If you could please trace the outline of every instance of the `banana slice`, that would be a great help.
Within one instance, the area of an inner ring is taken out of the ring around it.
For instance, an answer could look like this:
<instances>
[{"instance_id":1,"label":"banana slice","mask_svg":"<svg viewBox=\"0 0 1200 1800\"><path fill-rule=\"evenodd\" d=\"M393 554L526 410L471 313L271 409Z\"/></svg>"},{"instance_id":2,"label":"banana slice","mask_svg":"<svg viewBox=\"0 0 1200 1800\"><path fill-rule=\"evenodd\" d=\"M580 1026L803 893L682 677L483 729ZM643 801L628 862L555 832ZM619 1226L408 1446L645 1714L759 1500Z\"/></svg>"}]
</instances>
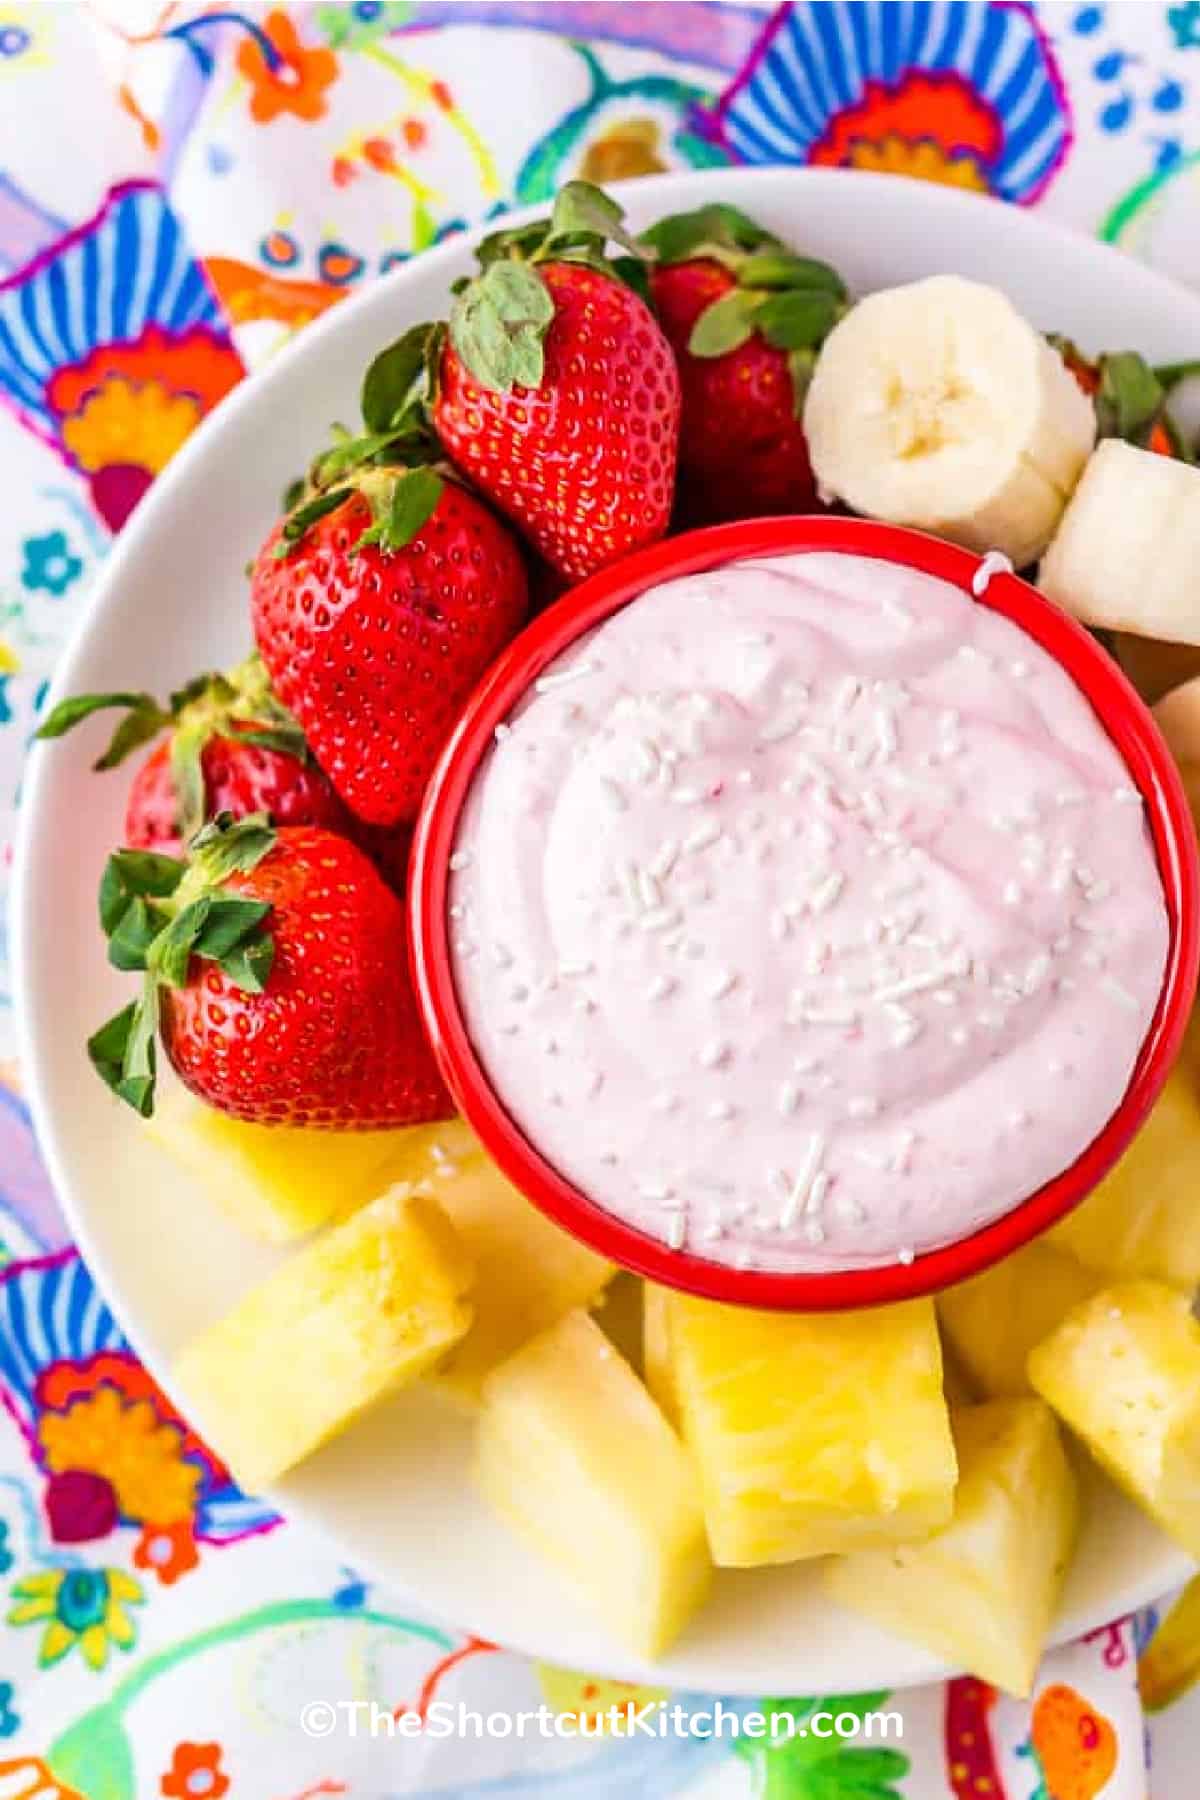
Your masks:
<instances>
[{"instance_id":1,"label":"banana slice","mask_svg":"<svg viewBox=\"0 0 1200 1800\"><path fill-rule=\"evenodd\" d=\"M1200 674L1200 646L1178 644L1125 632L1113 634L1112 647L1121 667L1146 703L1153 705L1170 692Z\"/></svg>"},{"instance_id":2,"label":"banana slice","mask_svg":"<svg viewBox=\"0 0 1200 1800\"><path fill-rule=\"evenodd\" d=\"M1159 700L1153 709L1155 719L1179 768L1197 830L1200 831L1200 676L1183 683Z\"/></svg>"},{"instance_id":3,"label":"banana slice","mask_svg":"<svg viewBox=\"0 0 1200 1800\"><path fill-rule=\"evenodd\" d=\"M1095 442L1095 411L1056 351L1016 310L1001 291L956 276L938 276L867 296L835 327L821 350L805 404L804 423L813 468L823 489L866 516L930 530L977 551L999 549L1021 568L1043 552Z\"/></svg>"},{"instance_id":4,"label":"banana slice","mask_svg":"<svg viewBox=\"0 0 1200 1800\"><path fill-rule=\"evenodd\" d=\"M1179 643L1200 645L1200 469L1111 438L1102 442L1092 456L1041 564L1038 583L1047 595L1085 623Z\"/></svg>"}]
</instances>

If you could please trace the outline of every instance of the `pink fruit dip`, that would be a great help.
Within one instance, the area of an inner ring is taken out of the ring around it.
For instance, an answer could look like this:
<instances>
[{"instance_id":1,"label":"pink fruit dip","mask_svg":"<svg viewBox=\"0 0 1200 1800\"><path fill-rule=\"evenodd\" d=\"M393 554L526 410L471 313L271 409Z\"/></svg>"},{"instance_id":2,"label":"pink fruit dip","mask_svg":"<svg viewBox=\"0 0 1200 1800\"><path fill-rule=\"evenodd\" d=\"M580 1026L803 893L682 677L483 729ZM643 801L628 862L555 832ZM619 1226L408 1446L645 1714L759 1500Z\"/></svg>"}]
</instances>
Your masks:
<instances>
[{"instance_id":1,"label":"pink fruit dip","mask_svg":"<svg viewBox=\"0 0 1200 1800\"><path fill-rule=\"evenodd\" d=\"M471 1039L497 1093L530 1142L592 1201L671 1246L737 1266L798 1272L906 1261L995 1219L1071 1163L1117 1109L1157 1003L1169 938L1163 892L1139 793L1090 706L1059 666L1017 627L936 578L876 560L816 552L735 564L650 589L555 661L498 734L467 799L451 864L450 907L455 978Z\"/></svg>"}]
</instances>

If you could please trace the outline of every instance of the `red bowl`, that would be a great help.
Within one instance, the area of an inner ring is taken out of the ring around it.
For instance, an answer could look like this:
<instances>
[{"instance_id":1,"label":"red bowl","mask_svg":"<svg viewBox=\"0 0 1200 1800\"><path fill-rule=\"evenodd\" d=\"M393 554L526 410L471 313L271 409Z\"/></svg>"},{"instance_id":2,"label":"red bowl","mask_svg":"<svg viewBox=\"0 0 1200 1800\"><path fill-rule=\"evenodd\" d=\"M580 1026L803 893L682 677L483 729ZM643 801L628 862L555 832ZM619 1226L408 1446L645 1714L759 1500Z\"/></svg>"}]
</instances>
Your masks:
<instances>
[{"instance_id":1,"label":"red bowl","mask_svg":"<svg viewBox=\"0 0 1200 1800\"><path fill-rule=\"evenodd\" d=\"M921 533L856 519L811 516L754 520L696 531L657 544L592 577L550 607L512 643L477 689L433 775L415 837L410 890L411 940L414 976L424 1017L445 1080L466 1119L507 1177L550 1218L610 1260L660 1283L731 1304L783 1310L814 1311L867 1306L932 1293L978 1272L1036 1237L1076 1206L1113 1166L1144 1122L1180 1049L1196 986L1200 941L1197 904L1200 887L1195 831L1180 777L1151 715L1118 667L1077 623L1015 575L996 575L977 601L1017 624L1069 673L1104 725L1145 800L1169 915L1169 945L1161 995L1128 1088L1110 1122L1066 1170L994 1221L967 1237L903 1263L814 1274L743 1270L669 1247L602 1209L546 1161L506 1112L472 1046L453 980L447 917L448 865L464 800L495 731L539 674L577 638L658 583L744 558L807 551L840 551L902 564L939 578L968 593L981 560L972 553Z\"/></svg>"}]
</instances>

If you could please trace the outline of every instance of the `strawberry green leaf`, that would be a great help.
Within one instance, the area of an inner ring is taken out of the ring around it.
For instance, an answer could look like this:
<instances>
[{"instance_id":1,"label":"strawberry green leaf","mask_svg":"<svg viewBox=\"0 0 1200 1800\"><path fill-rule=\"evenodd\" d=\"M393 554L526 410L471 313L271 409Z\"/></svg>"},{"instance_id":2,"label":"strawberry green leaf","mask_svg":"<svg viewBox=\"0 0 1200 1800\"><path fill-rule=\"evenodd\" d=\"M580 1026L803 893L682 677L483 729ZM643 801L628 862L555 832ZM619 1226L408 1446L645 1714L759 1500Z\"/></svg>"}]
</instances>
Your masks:
<instances>
[{"instance_id":1,"label":"strawberry green leaf","mask_svg":"<svg viewBox=\"0 0 1200 1800\"><path fill-rule=\"evenodd\" d=\"M820 261L781 250L768 250L748 256L738 267L738 281L743 287L777 290L800 290L827 293L844 302L847 290L833 267Z\"/></svg>"},{"instance_id":2,"label":"strawberry green leaf","mask_svg":"<svg viewBox=\"0 0 1200 1800\"><path fill-rule=\"evenodd\" d=\"M816 351L812 347L788 351L788 365L793 393L793 416L802 421L805 401L816 363Z\"/></svg>"},{"instance_id":3,"label":"strawberry green leaf","mask_svg":"<svg viewBox=\"0 0 1200 1800\"><path fill-rule=\"evenodd\" d=\"M427 345L432 328L427 322L413 327L375 357L365 373L360 402L363 419L368 431L374 434L385 433L395 428L397 421L412 400L415 387L424 370Z\"/></svg>"},{"instance_id":4,"label":"strawberry green leaf","mask_svg":"<svg viewBox=\"0 0 1200 1800\"><path fill-rule=\"evenodd\" d=\"M1101 438L1119 438L1135 444L1145 444L1162 411L1166 396L1164 387L1142 357L1133 351L1106 354L1101 360L1100 382L1095 397L1098 433Z\"/></svg>"},{"instance_id":5,"label":"strawberry green leaf","mask_svg":"<svg viewBox=\"0 0 1200 1800\"><path fill-rule=\"evenodd\" d=\"M768 342L778 348L789 350L807 349L820 344L832 328L839 314L839 302L833 294L818 292L787 291L775 294L762 303L756 317L756 325Z\"/></svg>"},{"instance_id":6,"label":"strawberry green leaf","mask_svg":"<svg viewBox=\"0 0 1200 1800\"><path fill-rule=\"evenodd\" d=\"M309 748L302 729L298 724L287 725L280 723L258 727L221 730L219 735L232 742L253 746L291 756L301 763L309 761Z\"/></svg>"},{"instance_id":7,"label":"strawberry green leaf","mask_svg":"<svg viewBox=\"0 0 1200 1800\"><path fill-rule=\"evenodd\" d=\"M220 959L220 967L230 981L245 992L258 993L263 991L273 966L275 950L273 938L264 934L237 946Z\"/></svg>"},{"instance_id":8,"label":"strawberry green leaf","mask_svg":"<svg viewBox=\"0 0 1200 1800\"><path fill-rule=\"evenodd\" d=\"M449 329L452 346L470 373L483 385L497 392L508 392L516 384L537 388L544 372L542 340L555 314L553 299L540 276L528 263L494 262L464 290L452 307Z\"/></svg>"},{"instance_id":9,"label":"strawberry green leaf","mask_svg":"<svg viewBox=\"0 0 1200 1800\"><path fill-rule=\"evenodd\" d=\"M694 325L688 343L688 353L702 359L717 358L739 348L754 335L759 309L764 305L763 296L738 288L733 288L701 313Z\"/></svg>"},{"instance_id":10,"label":"strawberry green leaf","mask_svg":"<svg viewBox=\"0 0 1200 1800\"><path fill-rule=\"evenodd\" d=\"M162 898L173 894L185 872L186 864L181 860L141 850L121 850L108 858L101 880L99 894L100 923L106 935L110 935L117 929L126 910L133 899L140 897Z\"/></svg>"},{"instance_id":11,"label":"strawberry green leaf","mask_svg":"<svg viewBox=\"0 0 1200 1800\"><path fill-rule=\"evenodd\" d=\"M212 892L204 892L184 906L158 935L151 946L147 958L147 967L163 985L181 987L186 984L191 959L213 904Z\"/></svg>"},{"instance_id":12,"label":"strawberry green leaf","mask_svg":"<svg viewBox=\"0 0 1200 1800\"><path fill-rule=\"evenodd\" d=\"M396 481L386 527L384 545L393 551L403 548L414 539L436 510L444 489L444 479L431 468L419 468L403 475Z\"/></svg>"},{"instance_id":13,"label":"strawberry green leaf","mask_svg":"<svg viewBox=\"0 0 1200 1800\"><path fill-rule=\"evenodd\" d=\"M234 950L244 945L258 929L271 910L270 903L229 896L214 898L194 942L194 954L220 962Z\"/></svg>"},{"instance_id":14,"label":"strawberry green leaf","mask_svg":"<svg viewBox=\"0 0 1200 1800\"><path fill-rule=\"evenodd\" d=\"M661 264L673 264L716 251L751 251L763 246L778 246L778 240L739 209L733 206L716 203L685 213L668 216L641 234L641 243L654 251Z\"/></svg>"},{"instance_id":15,"label":"strawberry green leaf","mask_svg":"<svg viewBox=\"0 0 1200 1800\"><path fill-rule=\"evenodd\" d=\"M632 256L644 258L653 254L651 247L633 237L624 227L624 209L602 189L584 180L575 180L564 185L557 194L551 218L549 235L543 248L543 255L553 253L556 238L578 234L593 237L618 243Z\"/></svg>"},{"instance_id":16,"label":"strawberry green leaf","mask_svg":"<svg viewBox=\"0 0 1200 1800\"><path fill-rule=\"evenodd\" d=\"M122 971L143 970L147 967L147 955L151 945L163 928L163 917L154 911L144 898L137 896L129 902L109 939L108 958L112 966Z\"/></svg>"},{"instance_id":17,"label":"strawberry green leaf","mask_svg":"<svg viewBox=\"0 0 1200 1800\"><path fill-rule=\"evenodd\" d=\"M203 827L189 845L191 864L208 885L219 888L232 874L252 871L274 846L278 839L266 813L255 813L235 821L229 813L222 813Z\"/></svg>"},{"instance_id":18,"label":"strawberry green leaf","mask_svg":"<svg viewBox=\"0 0 1200 1800\"><path fill-rule=\"evenodd\" d=\"M110 1089L144 1117L152 1113L156 1068L156 1036L159 1014L158 987L148 975L141 996L108 1021L88 1040L87 1049L91 1062Z\"/></svg>"},{"instance_id":19,"label":"strawberry green leaf","mask_svg":"<svg viewBox=\"0 0 1200 1800\"><path fill-rule=\"evenodd\" d=\"M275 549L276 559L286 556L304 536L311 526L336 509L352 496L353 489L344 486L314 496L290 514L284 523L280 540Z\"/></svg>"},{"instance_id":20,"label":"strawberry green leaf","mask_svg":"<svg viewBox=\"0 0 1200 1800\"><path fill-rule=\"evenodd\" d=\"M177 808L176 824L181 837L187 842L200 828L207 816L206 788L203 770L203 750L211 734L208 722L197 721L177 728L170 742L170 770Z\"/></svg>"},{"instance_id":21,"label":"strawberry green leaf","mask_svg":"<svg viewBox=\"0 0 1200 1800\"><path fill-rule=\"evenodd\" d=\"M114 767L135 749L150 741L172 723L172 713L164 710L150 693L118 693L78 696L59 703L42 723L35 734L38 739L54 739L62 736L81 722L99 711L117 707L126 709L126 716L116 728L106 750L93 766L98 771Z\"/></svg>"},{"instance_id":22,"label":"strawberry green leaf","mask_svg":"<svg viewBox=\"0 0 1200 1800\"><path fill-rule=\"evenodd\" d=\"M1157 366L1152 371L1162 387L1168 391L1182 381L1200 376L1200 360L1193 360Z\"/></svg>"}]
</instances>

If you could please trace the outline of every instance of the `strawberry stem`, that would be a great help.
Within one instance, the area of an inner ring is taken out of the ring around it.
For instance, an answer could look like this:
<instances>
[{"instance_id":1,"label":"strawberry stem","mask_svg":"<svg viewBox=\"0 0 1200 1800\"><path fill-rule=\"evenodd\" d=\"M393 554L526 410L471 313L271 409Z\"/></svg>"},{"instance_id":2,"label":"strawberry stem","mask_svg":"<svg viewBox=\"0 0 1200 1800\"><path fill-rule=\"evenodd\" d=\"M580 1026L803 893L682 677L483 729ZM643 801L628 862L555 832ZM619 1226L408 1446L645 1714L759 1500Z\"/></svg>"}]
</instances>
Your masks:
<instances>
[{"instance_id":1,"label":"strawberry stem","mask_svg":"<svg viewBox=\"0 0 1200 1800\"><path fill-rule=\"evenodd\" d=\"M236 822L226 813L202 829L191 842L188 861L123 849L110 857L102 877L99 901L101 923L109 942L109 959L117 969L142 972L142 993L88 1040L88 1055L109 1088L144 1117L153 1111L156 1076L155 1039L159 1023L161 988L186 986L193 957L215 961L231 982L249 992L263 992L273 962L274 942L264 928L271 904L222 891L231 874L252 871L277 841L266 814L256 814Z\"/></svg>"}]
</instances>

